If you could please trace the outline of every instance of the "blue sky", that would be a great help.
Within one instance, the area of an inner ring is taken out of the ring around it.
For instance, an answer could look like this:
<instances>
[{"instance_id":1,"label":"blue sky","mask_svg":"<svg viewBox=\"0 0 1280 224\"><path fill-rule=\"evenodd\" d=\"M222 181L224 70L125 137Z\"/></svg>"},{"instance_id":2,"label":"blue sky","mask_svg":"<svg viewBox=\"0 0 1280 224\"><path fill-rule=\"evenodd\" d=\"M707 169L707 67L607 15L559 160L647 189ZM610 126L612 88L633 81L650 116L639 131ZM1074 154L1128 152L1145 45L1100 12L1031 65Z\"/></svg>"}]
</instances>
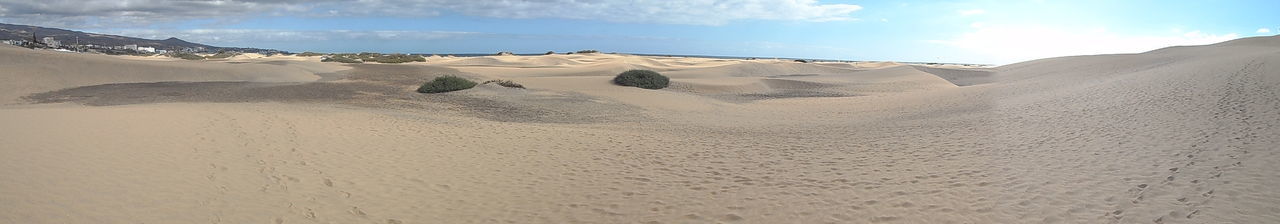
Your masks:
<instances>
[{"instance_id":1,"label":"blue sky","mask_svg":"<svg viewBox=\"0 0 1280 224\"><path fill-rule=\"evenodd\" d=\"M751 0L729 1L705 0L675 1L537 0L518 1L416 0L305 1L295 0L247 1L68 0L24 1L0 0L0 22L39 25L159 39L171 36L212 45L269 48L291 51L441 53L491 53L501 51L524 53L597 49L606 52L808 58L881 61L950 62L1000 64L1057 56L1111 53L1135 53L1172 45L1208 44L1248 36L1276 35L1280 30L1280 5L1272 1L1068 1L1051 0L1013 1L947 1Z\"/></svg>"}]
</instances>

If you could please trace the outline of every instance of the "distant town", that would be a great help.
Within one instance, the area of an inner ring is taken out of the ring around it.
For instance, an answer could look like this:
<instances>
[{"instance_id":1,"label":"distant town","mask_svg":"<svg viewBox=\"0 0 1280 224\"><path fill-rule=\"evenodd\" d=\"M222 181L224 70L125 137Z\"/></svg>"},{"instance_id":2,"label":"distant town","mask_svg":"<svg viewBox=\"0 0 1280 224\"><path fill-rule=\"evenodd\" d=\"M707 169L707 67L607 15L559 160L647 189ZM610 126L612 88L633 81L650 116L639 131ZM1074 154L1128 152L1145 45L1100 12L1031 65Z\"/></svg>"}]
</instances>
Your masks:
<instances>
[{"instance_id":1,"label":"distant town","mask_svg":"<svg viewBox=\"0 0 1280 224\"><path fill-rule=\"evenodd\" d=\"M7 44L33 49L43 49L67 52L76 52L118 55L128 55L149 56L154 55L179 56L183 54L251 53L273 54L288 53L281 51L268 49L225 47L219 47L189 42L175 38L161 39L147 39L123 36L104 34L89 33L71 30L24 25L0 23L0 42Z\"/></svg>"},{"instance_id":2,"label":"distant town","mask_svg":"<svg viewBox=\"0 0 1280 224\"><path fill-rule=\"evenodd\" d=\"M73 52L96 53L115 55L138 55L145 56L161 54L186 53L190 54L205 53L247 53L233 50L216 49L212 49L204 47L172 47L167 49L163 49L151 46L142 46L135 44L114 45L114 46L91 44L81 44L74 40L60 40L54 37L43 37L38 39L34 38L27 40L6 40L0 41L6 44L35 49L48 49L56 51ZM272 50L260 50L252 53L265 53L269 54L284 53L288 52Z\"/></svg>"},{"instance_id":3,"label":"distant town","mask_svg":"<svg viewBox=\"0 0 1280 224\"><path fill-rule=\"evenodd\" d=\"M29 48L42 48L64 51L87 52L113 54L128 54L132 55L139 54L165 54L171 52L196 53L201 53L207 51L204 47L173 49L159 49L152 47L140 46L136 44L131 44L119 46L107 46L88 44L65 43L52 37L43 37L35 41L21 40L3 40L3 43L18 46Z\"/></svg>"}]
</instances>

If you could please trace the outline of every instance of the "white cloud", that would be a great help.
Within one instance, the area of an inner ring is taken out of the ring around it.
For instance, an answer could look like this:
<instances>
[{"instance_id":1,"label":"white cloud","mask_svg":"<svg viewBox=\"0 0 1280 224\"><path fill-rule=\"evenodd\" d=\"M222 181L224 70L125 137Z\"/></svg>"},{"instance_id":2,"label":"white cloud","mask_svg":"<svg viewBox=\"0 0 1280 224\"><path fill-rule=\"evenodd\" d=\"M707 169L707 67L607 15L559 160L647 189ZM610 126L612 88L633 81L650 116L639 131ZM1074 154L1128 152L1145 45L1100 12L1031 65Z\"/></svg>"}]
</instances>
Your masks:
<instances>
[{"instance_id":1,"label":"white cloud","mask_svg":"<svg viewBox=\"0 0 1280 224\"><path fill-rule=\"evenodd\" d=\"M1136 35L1113 33L1103 29L1069 29L1040 26L1004 26L987 24L975 27L974 31L964 33L948 40L934 40L929 42L956 47L987 58L989 62L1000 63L1010 63L1035 59L1061 56L1143 52L1170 46L1210 44L1238 38L1239 34L1207 34L1197 31L1164 35Z\"/></svg>"},{"instance_id":2,"label":"white cloud","mask_svg":"<svg viewBox=\"0 0 1280 224\"><path fill-rule=\"evenodd\" d=\"M1269 33L1272 31L1268 28L1260 28L1255 31L1258 33Z\"/></svg>"},{"instance_id":3,"label":"white cloud","mask_svg":"<svg viewBox=\"0 0 1280 224\"><path fill-rule=\"evenodd\" d=\"M960 15L964 16L979 15L984 14L987 12L985 10L981 9L972 9L968 10L963 10L957 11Z\"/></svg>"},{"instance_id":4,"label":"white cloud","mask_svg":"<svg viewBox=\"0 0 1280 224\"><path fill-rule=\"evenodd\" d=\"M448 0L363 0L356 2L329 0L263 0L259 1L241 0L203 0L181 1L149 0L0 0L0 20L40 25L54 25L66 27L113 27L140 26L158 22L167 22L194 19L237 20L255 15L340 16L377 16L422 17L436 16L446 11L473 16L504 18L547 18L599 20L615 22L705 25L720 25L739 20L779 20L819 22L856 20L850 14L863 8L850 4L827 4L811 0L699 0L677 1L613 0L536 0L508 1Z\"/></svg>"}]
</instances>

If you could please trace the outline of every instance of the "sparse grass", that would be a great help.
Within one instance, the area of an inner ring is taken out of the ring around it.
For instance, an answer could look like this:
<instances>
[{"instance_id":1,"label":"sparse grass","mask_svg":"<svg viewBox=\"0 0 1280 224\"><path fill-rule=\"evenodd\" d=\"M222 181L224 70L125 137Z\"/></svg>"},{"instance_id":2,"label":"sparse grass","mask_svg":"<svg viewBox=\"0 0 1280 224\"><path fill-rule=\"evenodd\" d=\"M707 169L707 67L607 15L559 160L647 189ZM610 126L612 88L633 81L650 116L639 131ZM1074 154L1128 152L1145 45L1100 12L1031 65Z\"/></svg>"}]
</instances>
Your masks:
<instances>
[{"instance_id":1,"label":"sparse grass","mask_svg":"<svg viewBox=\"0 0 1280 224\"><path fill-rule=\"evenodd\" d=\"M553 55L557 52L551 51L549 51L544 54L545 55Z\"/></svg>"},{"instance_id":2,"label":"sparse grass","mask_svg":"<svg viewBox=\"0 0 1280 224\"><path fill-rule=\"evenodd\" d=\"M597 50L582 50L575 52L581 54L586 53L599 53L599 51Z\"/></svg>"},{"instance_id":3,"label":"sparse grass","mask_svg":"<svg viewBox=\"0 0 1280 224\"><path fill-rule=\"evenodd\" d=\"M613 81L616 85L628 86L632 86L647 89L661 89L667 87L670 81L669 78L662 75L656 72L648 70L630 70L619 74Z\"/></svg>"},{"instance_id":4,"label":"sparse grass","mask_svg":"<svg viewBox=\"0 0 1280 224\"><path fill-rule=\"evenodd\" d=\"M526 88L522 85L509 80L490 80L482 83L483 84L485 84L494 83L500 86L511 88L517 88L524 89Z\"/></svg>"},{"instance_id":5,"label":"sparse grass","mask_svg":"<svg viewBox=\"0 0 1280 224\"><path fill-rule=\"evenodd\" d=\"M296 55L296 56L307 57L320 56L324 55L324 54L313 52L304 52Z\"/></svg>"},{"instance_id":6,"label":"sparse grass","mask_svg":"<svg viewBox=\"0 0 1280 224\"><path fill-rule=\"evenodd\" d=\"M421 93L439 93L463 90L473 88L477 83L463 78L451 75L438 77L422 85L417 91Z\"/></svg>"}]
</instances>

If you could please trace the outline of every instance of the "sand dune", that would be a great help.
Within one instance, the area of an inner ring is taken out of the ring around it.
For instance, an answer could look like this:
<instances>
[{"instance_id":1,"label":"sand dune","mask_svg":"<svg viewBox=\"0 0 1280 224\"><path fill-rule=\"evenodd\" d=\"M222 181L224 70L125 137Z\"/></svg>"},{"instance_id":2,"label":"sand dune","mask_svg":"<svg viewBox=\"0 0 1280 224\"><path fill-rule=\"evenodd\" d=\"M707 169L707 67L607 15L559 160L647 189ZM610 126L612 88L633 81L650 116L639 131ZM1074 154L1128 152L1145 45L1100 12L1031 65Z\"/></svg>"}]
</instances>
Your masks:
<instances>
[{"instance_id":1,"label":"sand dune","mask_svg":"<svg viewBox=\"0 0 1280 224\"><path fill-rule=\"evenodd\" d=\"M124 59L113 57L46 51L36 51L5 45L0 47L0 78L0 104L14 103L21 96L33 93L87 85L134 82L182 81L242 81L265 82L298 82L313 81L319 78L315 73L334 69L320 69L320 66L301 68L263 63L244 63L240 64L181 61L152 61Z\"/></svg>"},{"instance_id":2,"label":"sand dune","mask_svg":"<svg viewBox=\"0 0 1280 224\"><path fill-rule=\"evenodd\" d=\"M962 68L881 63L802 63L774 60L738 60L591 54L542 56L430 57L427 63L336 65L298 57L239 58L226 61L148 61L0 47L0 91L8 104L0 108L0 223L853 223L1280 223L1280 173L1280 57L1280 37L1259 37L1203 46L1172 47L1140 54L1081 56L1042 59L992 68ZM447 73L477 80L514 79L529 89L483 85L470 90L428 95L411 92L421 82ZM632 67L654 69L673 77L671 89L649 90L610 85L611 76Z\"/></svg>"}]
</instances>

